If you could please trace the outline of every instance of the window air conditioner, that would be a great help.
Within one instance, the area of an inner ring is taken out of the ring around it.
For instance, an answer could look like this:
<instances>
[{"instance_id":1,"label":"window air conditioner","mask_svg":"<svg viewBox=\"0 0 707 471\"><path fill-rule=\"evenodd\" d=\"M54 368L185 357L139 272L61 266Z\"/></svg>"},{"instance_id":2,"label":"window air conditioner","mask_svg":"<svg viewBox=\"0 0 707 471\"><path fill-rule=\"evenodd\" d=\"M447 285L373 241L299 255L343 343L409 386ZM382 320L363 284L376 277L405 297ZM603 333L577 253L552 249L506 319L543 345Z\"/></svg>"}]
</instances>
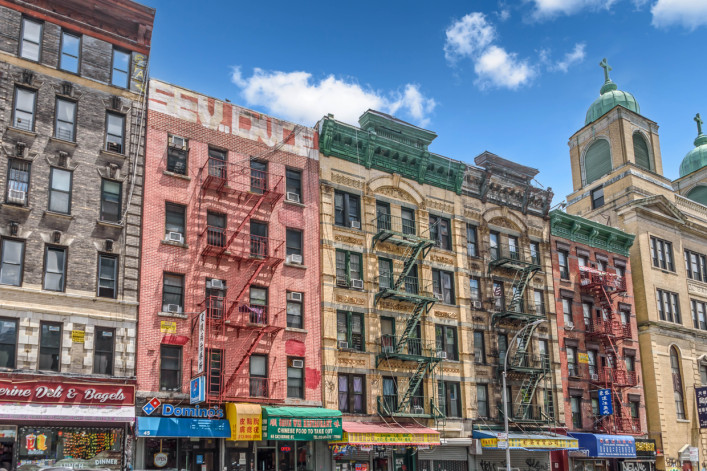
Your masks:
<instances>
[{"instance_id":1,"label":"window air conditioner","mask_svg":"<svg viewBox=\"0 0 707 471\"><path fill-rule=\"evenodd\" d=\"M8 201L14 203L19 203L24 204L25 202L26 196L26 192L22 190L13 189L9 189L8 192Z\"/></svg>"},{"instance_id":2,"label":"window air conditioner","mask_svg":"<svg viewBox=\"0 0 707 471\"><path fill-rule=\"evenodd\" d=\"M565 328L569 330L574 330L574 326L575 327L573 322L568 322L565 324Z\"/></svg>"},{"instance_id":3,"label":"window air conditioner","mask_svg":"<svg viewBox=\"0 0 707 471\"><path fill-rule=\"evenodd\" d=\"M303 258L302 255L296 254L289 254L286 259L287 263L296 264L300 264L300 266L303 262Z\"/></svg>"},{"instance_id":4,"label":"window air conditioner","mask_svg":"<svg viewBox=\"0 0 707 471\"><path fill-rule=\"evenodd\" d=\"M413 413L418 414L424 414L424 409L423 407L418 405L413 407Z\"/></svg>"},{"instance_id":5,"label":"window air conditioner","mask_svg":"<svg viewBox=\"0 0 707 471\"><path fill-rule=\"evenodd\" d=\"M169 141L169 145L170 147L182 150L186 150L186 139L182 137L176 136L170 136Z\"/></svg>"},{"instance_id":6,"label":"window air conditioner","mask_svg":"<svg viewBox=\"0 0 707 471\"><path fill-rule=\"evenodd\" d=\"M482 302L480 301L472 301L472 308L475 309L482 309Z\"/></svg>"},{"instance_id":7,"label":"window air conditioner","mask_svg":"<svg viewBox=\"0 0 707 471\"><path fill-rule=\"evenodd\" d=\"M176 304L167 304L163 306L165 312L176 313L180 313L182 312L182 308L180 305Z\"/></svg>"},{"instance_id":8,"label":"window air conditioner","mask_svg":"<svg viewBox=\"0 0 707 471\"><path fill-rule=\"evenodd\" d=\"M347 349L349 348L348 343L347 341L338 341L338 348L341 349Z\"/></svg>"},{"instance_id":9,"label":"window air conditioner","mask_svg":"<svg viewBox=\"0 0 707 471\"><path fill-rule=\"evenodd\" d=\"M107 149L108 151L122 154L122 145L119 143L112 142L108 142L107 145Z\"/></svg>"},{"instance_id":10,"label":"window air conditioner","mask_svg":"<svg viewBox=\"0 0 707 471\"><path fill-rule=\"evenodd\" d=\"M439 293L434 293L434 297L439 300L441 301L445 301L444 300L443 294Z\"/></svg>"},{"instance_id":11,"label":"window air conditioner","mask_svg":"<svg viewBox=\"0 0 707 471\"><path fill-rule=\"evenodd\" d=\"M289 203L290 202L300 203L300 196L298 193L288 192L286 194L286 199Z\"/></svg>"},{"instance_id":12,"label":"window air conditioner","mask_svg":"<svg viewBox=\"0 0 707 471\"><path fill-rule=\"evenodd\" d=\"M303 368L304 365L304 361L300 359L295 359L291 360L291 367L295 368L299 368L299 369Z\"/></svg>"},{"instance_id":13,"label":"window air conditioner","mask_svg":"<svg viewBox=\"0 0 707 471\"><path fill-rule=\"evenodd\" d=\"M336 285L342 287L348 287L348 283L346 278L344 277L337 277L336 281Z\"/></svg>"},{"instance_id":14,"label":"window air conditioner","mask_svg":"<svg viewBox=\"0 0 707 471\"><path fill-rule=\"evenodd\" d=\"M364 285L363 280L357 279L352 279L351 282L351 287L355 289L363 289L364 287Z\"/></svg>"},{"instance_id":15,"label":"window air conditioner","mask_svg":"<svg viewBox=\"0 0 707 471\"><path fill-rule=\"evenodd\" d=\"M438 351L437 354L437 358L443 359L447 359L447 352L443 351Z\"/></svg>"},{"instance_id":16,"label":"window air conditioner","mask_svg":"<svg viewBox=\"0 0 707 471\"><path fill-rule=\"evenodd\" d=\"M591 375L591 379L595 381L598 381L599 377L600 376L596 373L592 374Z\"/></svg>"},{"instance_id":17,"label":"window air conditioner","mask_svg":"<svg viewBox=\"0 0 707 471\"><path fill-rule=\"evenodd\" d=\"M298 302L302 302L303 298L303 293L299 292L288 292L287 295L287 300L290 301Z\"/></svg>"},{"instance_id":18,"label":"window air conditioner","mask_svg":"<svg viewBox=\"0 0 707 471\"><path fill-rule=\"evenodd\" d=\"M353 219L350 223L351 228L360 229L361 229L361 225L360 221L354 220Z\"/></svg>"},{"instance_id":19,"label":"window air conditioner","mask_svg":"<svg viewBox=\"0 0 707 471\"><path fill-rule=\"evenodd\" d=\"M207 281L207 288L214 289L225 289L225 284L223 280L216 279L212 279L212 280Z\"/></svg>"},{"instance_id":20,"label":"window air conditioner","mask_svg":"<svg viewBox=\"0 0 707 471\"><path fill-rule=\"evenodd\" d=\"M168 232L167 236L167 240L173 242L184 243L184 237L182 233L176 232Z\"/></svg>"}]
</instances>

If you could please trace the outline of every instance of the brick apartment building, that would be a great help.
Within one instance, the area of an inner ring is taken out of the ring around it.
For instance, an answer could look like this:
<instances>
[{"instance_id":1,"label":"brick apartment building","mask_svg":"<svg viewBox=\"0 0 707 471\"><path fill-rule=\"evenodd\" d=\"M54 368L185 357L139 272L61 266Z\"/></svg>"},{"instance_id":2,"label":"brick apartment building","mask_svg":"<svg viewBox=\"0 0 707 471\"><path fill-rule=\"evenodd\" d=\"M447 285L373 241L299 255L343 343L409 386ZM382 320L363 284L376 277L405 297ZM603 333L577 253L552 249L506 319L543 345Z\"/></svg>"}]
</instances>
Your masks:
<instances>
[{"instance_id":1,"label":"brick apartment building","mask_svg":"<svg viewBox=\"0 0 707 471\"><path fill-rule=\"evenodd\" d=\"M1 139L0 176L0 387L21 390L23 399L7 394L0 398L0 466L8 469L60 465L68 460L81 467L104 467L119 470L128 462L131 442L127 430L134 417L134 378L142 185L142 148L146 77L154 10L128 0L40 0L18 1L0 0L0 133Z\"/></svg>"},{"instance_id":2,"label":"brick apartment building","mask_svg":"<svg viewBox=\"0 0 707 471\"><path fill-rule=\"evenodd\" d=\"M298 463L304 455L314 460L316 441L303 441L264 445L259 441L268 437L265 430L254 429L250 421L261 423L261 405L298 406L294 411L308 413L321 404L319 252L319 168L316 131L279 120L160 81L151 80L149 99L140 310L138 384L138 428L137 468L158 469L155 456L164 456L168 466L182 468L205 464L210 470L247 464L249 470L279 462ZM211 417L224 419L224 409L248 415L246 430L223 430L225 420L210 421L208 430L186 432L190 419L177 419L178 431L165 432L159 420L170 415L171 407L189 404L192 378L203 391L203 401L192 410L211 410ZM262 416L275 410L262 407Z\"/></svg>"},{"instance_id":3,"label":"brick apartment building","mask_svg":"<svg viewBox=\"0 0 707 471\"><path fill-rule=\"evenodd\" d=\"M564 394L565 425L570 434L580 439L580 446L590 450L585 457L563 451L561 460L567 469L579 470L598 469L614 470L619 468L619 462L636 461L636 439L646 434L646 414L642 380L640 356L629 252L635 236L602 224L556 210L551 213L551 241L558 333L558 347L561 352L561 383ZM599 441L602 437L624 445L605 450L587 445L586 440Z\"/></svg>"}]
</instances>

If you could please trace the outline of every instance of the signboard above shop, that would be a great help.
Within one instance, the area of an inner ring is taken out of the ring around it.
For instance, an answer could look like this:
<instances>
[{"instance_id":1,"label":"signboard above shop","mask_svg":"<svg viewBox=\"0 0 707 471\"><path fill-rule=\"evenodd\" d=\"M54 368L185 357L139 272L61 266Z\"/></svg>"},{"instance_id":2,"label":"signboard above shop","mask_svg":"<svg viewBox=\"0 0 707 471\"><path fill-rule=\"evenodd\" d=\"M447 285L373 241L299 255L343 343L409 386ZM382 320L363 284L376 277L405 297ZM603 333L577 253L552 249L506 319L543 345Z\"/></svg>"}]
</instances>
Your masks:
<instances>
[{"instance_id":1,"label":"signboard above shop","mask_svg":"<svg viewBox=\"0 0 707 471\"><path fill-rule=\"evenodd\" d=\"M0 403L20 403L109 406L127 406L134 405L135 399L135 385L108 383L101 383L66 381L61 382L41 379L19 380L0 379Z\"/></svg>"},{"instance_id":2,"label":"signboard above shop","mask_svg":"<svg viewBox=\"0 0 707 471\"><path fill-rule=\"evenodd\" d=\"M300 440L304 441L315 440L340 440L342 436L342 415L340 411L330 409L302 407L263 407L262 417L263 423L263 439L276 440Z\"/></svg>"},{"instance_id":3,"label":"signboard above shop","mask_svg":"<svg viewBox=\"0 0 707 471\"><path fill-rule=\"evenodd\" d=\"M707 385L702 387L695 387L699 424L699 428L703 429L707 428Z\"/></svg>"}]
</instances>

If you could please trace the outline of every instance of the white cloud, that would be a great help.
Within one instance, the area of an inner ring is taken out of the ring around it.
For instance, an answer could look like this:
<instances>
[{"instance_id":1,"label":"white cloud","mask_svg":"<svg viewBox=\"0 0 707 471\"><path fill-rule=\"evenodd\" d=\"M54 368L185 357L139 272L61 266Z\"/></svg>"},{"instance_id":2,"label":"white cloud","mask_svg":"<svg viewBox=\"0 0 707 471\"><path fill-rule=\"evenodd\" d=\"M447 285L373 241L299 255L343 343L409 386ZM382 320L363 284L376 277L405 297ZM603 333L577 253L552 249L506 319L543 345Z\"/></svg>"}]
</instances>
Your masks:
<instances>
[{"instance_id":1,"label":"white cloud","mask_svg":"<svg viewBox=\"0 0 707 471\"><path fill-rule=\"evenodd\" d=\"M486 48L495 38L495 28L487 22L484 14L479 12L473 12L452 23L446 30L446 40L444 48L446 59L452 63L461 58L466 57L471 57L478 54Z\"/></svg>"},{"instance_id":2,"label":"white cloud","mask_svg":"<svg viewBox=\"0 0 707 471\"><path fill-rule=\"evenodd\" d=\"M556 16L562 14L567 15L571 15L585 9L609 9L616 0L525 0L528 2L532 2L534 5L533 17L536 19L542 19Z\"/></svg>"},{"instance_id":3,"label":"white cloud","mask_svg":"<svg viewBox=\"0 0 707 471\"><path fill-rule=\"evenodd\" d=\"M583 61L586 55L585 50L586 47L585 43L577 43L572 51L565 53L563 59L553 64L549 64L547 68L551 71L556 71L567 72L570 66ZM541 58L544 57L545 61L549 60L546 50L541 52ZM545 52L545 57L542 53Z\"/></svg>"},{"instance_id":4,"label":"white cloud","mask_svg":"<svg viewBox=\"0 0 707 471\"><path fill-rule=\"evenodd\" d=\"M652 22L653 26L660 28L675 26L681 26L691 30L707 25L707 2L704 0L659 0L651 7L651 12L653 16Z\"/></svg>"},{"instance_id":5,"label":"white cloud","mask_svg":"<svg viewBox=\"0 0 707 471\"><path fill-rule=\"evenodd\" d=\"M331 75L318 81L310 73L302 71L289 72L275 71L266 71L256 67L250 77L244 77L239 67L234 67L231 78L233 83L241 89L241 95L249 106L260 106L277 116L295 122L311 125L328 113L332 113L341 121L356 124L360 115L369 108L392 114L397 114L404 119L410 119L420 126L426 125L429 121L429 117L436 105L434 99L425 97L415 84L405 84L402 92L398 91L383 93L364 87L353 81L337 78Z\"/></svg>"},{"instance_id":6,"label":"white cloud","mask_svg":"<svg viewBox=\"0 0 707 471\"><path fill-rule=\"evenodd\" d=\"M478 77L477 82L482 88L493 87L503 87L511 89L516 89L530 81L536 74L535 69L523 60L518 60L517 54L507 52L502 48L492 45L475 61L475 71Z\"/></svg>"}]
</instances>

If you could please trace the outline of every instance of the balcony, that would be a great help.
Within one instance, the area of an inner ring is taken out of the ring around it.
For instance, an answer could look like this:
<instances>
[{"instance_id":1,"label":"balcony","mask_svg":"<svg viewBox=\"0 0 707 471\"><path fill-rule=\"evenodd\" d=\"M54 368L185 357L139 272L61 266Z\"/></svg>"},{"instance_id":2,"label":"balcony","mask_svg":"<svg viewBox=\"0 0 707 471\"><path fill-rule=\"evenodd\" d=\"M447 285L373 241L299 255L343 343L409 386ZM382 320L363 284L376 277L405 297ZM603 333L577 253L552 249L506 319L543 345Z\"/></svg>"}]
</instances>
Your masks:
<instances>
[{"instance_id":1,"label":"balcony","mask_svg":"<svg viewBox=\"0 0 707 471\"><path fill-rule=\"evenodd\" d=\"M554 418L545 405L529 404L509 403L509 422L517 424L535 425L544 424L550 424L554 422ZM504 422L503 403L497 401L498 418L499 422Z\"/></svg>"},{"instance_id":2,"label":"balcony","mask_svg":"<svg viewBox=\"0 0 707 471\"><path fill-rule=\"evenodd\" d=\"M493 321L494 323L504 319L511 321L515 321L517 320L529 322L546 317L546 309L544 304L540 303L529 303L521 302L519 306L515 309L513 309L509 306L506 305L506 300L504 296L494 297L493 316Z\"/></svg>"},{"instance_id":3,"label":"balcony","mask_svg":"<svg viewBox=\"0 0 707 471\"><path fill-rule=\"evenodd\" d=\"M630 324L624 324L618 320L605 320L601 319L597 320L596 319L586 326L586 332L588 336L610 336L619 339L631 338L631 331Z\"/></svg>"},{"instance_id":4,"label":"balcony","mask_svg":"<svg viewBox=\"0 0 707 471\"><path fill-rule=\"evenodd\" d=\"M426 361L440 361L444 358L443 352L438 352L436 348L435 342L425 341L418 338L408 338L406 342L400 344L400 337L392 335L384 335L379 338L378 344L380 353L377 356L376 360L377 364L384 359L396 359L415 362Z\"/></svg>"},{"instance_id":5,"label":"balcony","mask_svg":"<svg viewBox=\"0 0 707 471\"><path fill-rule=\"evenodd\" d=\"M520 373L527 373L546 372L550 370L550 357L546 354L535 354L528 352L522 352L514 354L508 358L508 366L509 374L511 374L511 370ZM501 362L499 365L499 371L503 371L503 355L501 355Z\"/></svg>"},{"instance_id":6,"label":"balcony","mask_svg":"<svg viewBox=\"0 0 707 471\"><path fill-rule=\"evenodd\" d=\"M224 387L218 395L209 394L209 399L215 401L246 400L257 403L274 403L283 402L284 398L280 397L282 395L281 386L268 377L250 376L245 365L241 373L227 381Z\"/></svg>"},{"instance_id":7,"label":"balcony","mask_svg":"<svg viewBox=\"0 0 707 471\"><path fill-rule=\"evenodd\" d=\"M489 267L500 267L514 269L532 268L539 270L540 268L538 255L530 253L530 249L524 249L516 245L508 244L497 244L489 247L488 251L490 260Z\"/></svg>"},{"instance_id":8,"label":"balcony","mask_svg":"<svg viewBox=\"0 0 707 471\"><path fill-rule=\"evenodd\" d=\"M241 199L261 199L275 203L284 195L282 185L283 177L260 169L252 168L250 162L230 163L215 157L210 157L201 169L203 177L202 182L202 190L212 190L220 193L235 194Z\"/></svg>"},{"instance_id":9,"label":"balcony","mask_svg":"<svg viewBox=\"0 0 707 471\"><path fill-rule=\"evenodd\" d=\"M203 238L202 256L219 256L223 255L227 248L227 244L226 229L221 227L211 226L206 226L206 227L199 236Z\"/></svg>"},{"instance_id":10,"label":"balcony","mask_svg":"<svg viewBox=\"0 0 707 471\"><path fill-rule=\"evenodd\" d=\"M622 417L614 415L608 416L594 416L594 423L593 428L595 432L611 434L640 435L642 434L639 418L627 417Z\"/></svg>"},{"instance_id":11,"label":"balcony","mask_svg":"<svg viewBox=\"0 0 707 471\"><path fill-rule=\"evenodd\" d=\"M421 282L417 276L405 276L399 287L395 289L395 281L393 275L383 275L375 278L375 283L378 287L378 292L376 295L376 300L380 298L385 299L391 299L416 303L421 301L434 302L440 300L441 295L435 296L432 282Z\"/></svg>"},{"instance_id":12,"label":"balcony","mask_svg":"<svg viewBox=\"0 0 707 471\"><path fill-rule=\"evenodd\" d=\"M229 315L227 316L231 324L236 326L243 327L263 328L277 325L279 320L284 316L285 308L277 308L272 306L257 304L246 302L239 302L232 304L229 308Z\"/></svg>"},{"instance_id":13,"label":"balcony","mask_svg":"<svg viewBox=\"0 0 707 471\"><path fill-rule=\"evenodd\" d=\"M387 214L378 214L371 222L376 232L373 239L373 246L377 242L387 242L398 245L407 245L412 246L420 244L430 247L435 243L430 238L429 228L423 231L417 231L415 220Z\"/></svg>"},{"instance_id":14,"label":"balcony","mask_svg":"<svg viewBox=\"0 0 707 471\"><path fill-rule=\"evenodd\" d=\"M596 369L596 373L592 374L590 369L590 382L603 386L609 385L613 385L617 387L632 387L638 385L638 377L635 371L627 371L624 369L620 369L608 367L600 367Z\"/></svg>"},{"instance_id":15,"label":"balcony","mask_svg":"<svg viewBox=\"0 0 707 471\"><path fill-rule=\"evenodd\" d=\"M241 260L258 260L270 263L279 263L285 260L285 250L284 241L270 238L266 236L253 235L246 233L241 233L231 238L227 246L234 258Z\"/></svg>"},{"instance_id":16,"label":"balcony","mask_svg":"<svg viewBox=\"0 0 707 471\"><path fill-rule=\"evenodd\" d=\"M583 289L591 290L595 288L602 287L608 291L625 292L626 290L626 278L615 274L602 271L589 267L583 266L579 266L580 276L580 284Z\"/></svg>"},{"instance_id":17,"label":"balcony","mask_svg":"<svg viewBox=\"0 0 707 471\"><path fill-rule=\"evenodd\" d=\"M377 396L377 405L379 414L385 417L431 418L442 418L445 416L433 400L426 402L424 398L420 396L412 397L408 405L400 407L397 395Z\"/></svg>"}]
</instances>

